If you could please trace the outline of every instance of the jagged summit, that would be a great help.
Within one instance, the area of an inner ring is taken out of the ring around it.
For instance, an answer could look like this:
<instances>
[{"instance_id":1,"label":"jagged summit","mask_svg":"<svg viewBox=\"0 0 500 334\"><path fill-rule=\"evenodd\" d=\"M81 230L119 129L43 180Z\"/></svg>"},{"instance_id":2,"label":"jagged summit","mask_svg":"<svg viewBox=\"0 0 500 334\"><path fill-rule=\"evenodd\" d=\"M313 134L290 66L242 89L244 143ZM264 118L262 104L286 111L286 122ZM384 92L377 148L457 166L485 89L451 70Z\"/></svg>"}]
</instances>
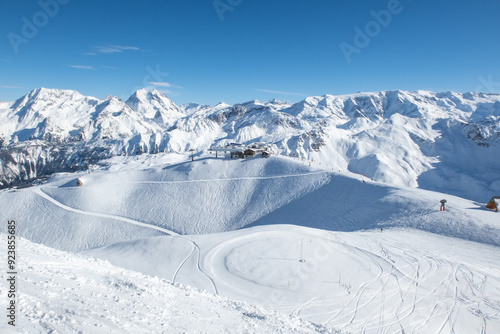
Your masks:
<instances>
[{"instance_id":1,"label":"jagged summit","mask_svg":"<svg viewBox=\"0 0 500 334\"><path fill-rule=\"evenodd\" d=\"M224 108L230 106L230 105L222 101L221 101L215 105L214 108Z\"/></svg>"},{"instance_id":2,"label":"jagged summit","mask_svg":"<svg viewBox=\"0 0 500 334\"><path fill-rule=\"evenodd\" d=\"M133 110L142 114L149 119L153 119L162 124L167 124L171 125L175 120L184 116L180 108L164 94L160 91L155 89L149 90L142 88L134 93L125 103Z\"/></svg>"},{"instance_id":3,"label":"jagged summit","mask_svg":"<svg viewBox=\"0 0 500 334\"><path fill-rule=\"evenodd\" d=\"M37 100L41 101L44 100L57 100L64 99L68 100L70 99L74 100L89 99L97 100L96 98L90 97L86 97L81 94L77 91L73 90L66 90L40 87L31 91L20 99Z\"/></svg>"}]
</instances>

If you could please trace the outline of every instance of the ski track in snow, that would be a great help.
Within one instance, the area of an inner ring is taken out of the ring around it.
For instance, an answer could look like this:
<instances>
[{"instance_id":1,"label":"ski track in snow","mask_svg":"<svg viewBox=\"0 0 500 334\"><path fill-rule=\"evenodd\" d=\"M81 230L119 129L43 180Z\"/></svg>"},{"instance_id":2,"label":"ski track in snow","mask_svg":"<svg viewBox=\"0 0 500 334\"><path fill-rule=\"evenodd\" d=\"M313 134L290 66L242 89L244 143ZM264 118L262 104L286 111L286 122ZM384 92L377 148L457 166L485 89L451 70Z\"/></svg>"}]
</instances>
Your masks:
<instances>
[{"instance_id":1,"label":"ski track in snow","mask_svg":"<svg viewBox=\"0 0 500 334\"><path fill-rule=\"evenodd\" d=\"M54 192L55 198L44 192L44 188L59 188L50 184L28 189L38 196L29 205L39 204L47 201L64 210L83 215L104 218L158 231L167 235L160 240L168 245L169 240L180 238L192 246L183 248L184 254L162 264L173 269L165 279L209 290L219 295L284 312L327 327L352 332L372 333L421 332L444 333L471 330L483 333L500 331L500 273L497 258L491 255L496 246L489 246L413 230L395 230L352 232L336 232L289 225L268 225L224 233L204 235L181 235L169 229L118 215L93 212L72 207L59 201L65 201L63 196ZM324 171L268 176L222 178L173 181L126 181L119 184L181 184L254 180L266 180L301 177L329 173ZM430 209L423 206L404 212L409 216L424 216L427 223L437 222ZM315 256L319 244L333 252L321 262ZM449 221L455 220L464 228L468 227L466 219L455 214ZM95 183L85 186L89 188L112 187L117 183ZM433 200L414 190L411 194L426 203ZM125 257L115 265L135 270ZM143 252L151 257L149 262L154 263L155 251ZM57 230L35 231L41 234L57 233ZM307 270L315 261L320 263L313 271ZM47 331L63 331L63 328L47 327ZM274 300L270 297L277 291L281 297ZM481 261L485 249L487 254L485 265ZM189 196L190 189L178 188ZM303 259L301 247L305 240L305 246ZM99 257L99 249L95 249L93 255ZM30 217L38 214L34 209ZM300 244L300 257L296 246ZM75 207L76 202L67 202ZM362 219L371 219L368 214ZM474 229L469 234L478 233Z\"/></svg>"},{"instance_id":2,"label":"ski track in snow","mask_svg":"<svg viewBox=\"0 0 500 334\"><path fill-rule=\"evenodd\" d=\"M308 298L302 302L277 305L264 303L264 305L326 326L351 332L376 333L392 333L397 332L416 333L421 331L438 333L461 332L468 321L482 325L473 328L484 330L487 322L497 329L500 324L500 304L499 295L500 273L478 271L465 264L420 249L409 255L408 248L379 240L377 233L372 237L365 236L366 243L350 244L345 233L327 232L331 236L331 240L339 252L343 249L348 253L375 267L370 270L374 273L370 279L353 283L354 292L344 296L330 296L327 289L323 294L312 295L304 292L303 298ZM222 295L229 294L234 298L238 295L246 301L250 293L249 284L264 284L251 277L243 276L228 264L233 263L228 259L245 246L254 247L253 242L265 240L280 235L287 235L284 231L274 231L270 227L264 232L258 232L232 238L208 250L204 265L217 284ZM315 273L301 279L308 290L316 282L307 283ZM487 280L494 280L489 287L498 293L489 294L485 292ZM311 237L305 232L295 236L297 240ZM478 314L471 308L480 309L485 308L484 303L488 308ZM289 258L282 258L282 263L290 263ZM456 324L462 317L469 320L463 320L461 324ZM259 297L252 302L258 304ZM373 245L374 249L367 249Z\"/></svg>"},{"instance_id":3,"label":"ski track in snow","mask_svg":"<svg viewBox=\"0 0 500 334\"><path fill-rule=\"evenodd\" d=\"M322 171L316 171L318 172L302 173L287 175L266 176L244 177L228 178L208 179L187 180L175 181L147 181L129 182L131 183L125 182L121 184L165 184L188 183L211 182L224 182L231 181L254 180L265 180L285 178L292 178L322 174L327 174L330 172Z\"/></svg>"},{"instance_id":4,"label":"ski track in snow","mask_svg":"<svg viewBox=\"0 0 500 334\"><path fill-rule=\"evenodd\" d=\"M171 280L176 281L178 274L191 256L196 252L196 258L197 268L210 282L214 293L218 295L218 290L214 281L202 268L200 264L201 258L201 251L198 245L193 241L173 231L168 229L121 216L87 211L73 208L60 202L47 194L39 187L34 187L29 190L63 209L72 212L85 215L117 220L126 223L159 231L163 233L181 238L192 244L193 248L191 252L178 266ZM118 185L137 184L168 184L191 183L226 182L252 180L265 180L301 177L328 173L324 171L313 171L313 172L282 175L266 176L240 177L207 179L186 180L176 181L148 181L126 182L122 182ZM93 185L93 187L111 187L118 184L108 183L103 185ZM57 186L43 185L47 188L58 188Z\"/></svg>"},{"instance_id":5,"label":"ski track in snow","mask_svg":"<svg viewBox=\"0 0 500 334\"><path fill-rule=\"evenodd\" d=\"M172 184L195 183L224 182L236 181L253 180L267 180L285 178L292 178L322 174L328 175L330 172L322 170L322 171L311 172L307 173L300 173L288 175L265 176L243 177L224 178L208 179L185 180L171 181L149 181L145 180L141 181L129 182L126 181L118 183L107 183L103 185L93 185L90 187L105 187L122 185L137 184ZM52 188L59 188L59 186L46 185L43 187Z\"/></svg>"},{"instance_id":6,"label":"ski track in snow","mask_svg":"<svg viewBox=\"0 0 500 334\"><path fill-rule=\"evenodd\" d=\"M37 187L35 187L30 190L38 195L58 206L63 209L69 211L85 215L93 216L118 220L127 223L139 226L156 230L164 233L169 235L178 236L178 234L170 230L160 227L144 223L134 220L128 218L122 217L106 214L90 212L72 208L54 199L45 193L44 193L42 189Z\"/></svg>"},{"instance_id":7,"label":"ski track in snow","mask_svg":"<svg viewBox=\"0 0 500 334\"><path fill-rule=\"evenodd\" d=\"M89 257L81 254L74 254L51 249L39 244L32 243L25 239L19 239L23 260L19 262L17 281L19 285L16 323L16 327L9 326L6 321L0 322L0 333L96 333L243 333L280 333L285 327L288 333L300 334L305 333L332 333L334 332L299 319L221 297L180 284L172 284L166 280L113 266L108 262ZM0 287L3 292L7 288L7 274L0 272ZM0 239L5 240L7 235L2 233Z\"/></svg>"},{"instance_id":8,"label":"ski track in snow","mask_svg":"<svg viewBox=\"0 0 500 334\"><path fill-rule=\"evenodd\" d=\"M201 268L200 263L201 252L199 246L195 242L184 237L170 230L156 226L144 223L134 220L128 218L105 214L89 212L76 209L72 208L61 203L46 194L40 188L36 187L31 190L40 196L56 205L65 210L70 211L81 214L100 217L113 219L125 222L131 224L147 228L154 229L173 236L179 237L189 242L193 245L193 250L184 260L179 266L176 270L173 279L174 282L177 275L181 268L196 249L196 258L197 268L210 282L213 288L215 294L219 294L217 288L212 278Z\"/></svg>"},{"instance_id":9,"label":"ski track in snow","mask_svg":"<svg viewBox=\"0 0 500 334\"><path fill-rule=\"evenodd\" d=\"M195 243L191 243L192 248L191 251L184 259L179 265L176 269L174 274L172 278L172 282L175 283L176 281L177 276L179 272L186 262L193 254L198 248L193 244Z\"/></svg>"}]
</instances>

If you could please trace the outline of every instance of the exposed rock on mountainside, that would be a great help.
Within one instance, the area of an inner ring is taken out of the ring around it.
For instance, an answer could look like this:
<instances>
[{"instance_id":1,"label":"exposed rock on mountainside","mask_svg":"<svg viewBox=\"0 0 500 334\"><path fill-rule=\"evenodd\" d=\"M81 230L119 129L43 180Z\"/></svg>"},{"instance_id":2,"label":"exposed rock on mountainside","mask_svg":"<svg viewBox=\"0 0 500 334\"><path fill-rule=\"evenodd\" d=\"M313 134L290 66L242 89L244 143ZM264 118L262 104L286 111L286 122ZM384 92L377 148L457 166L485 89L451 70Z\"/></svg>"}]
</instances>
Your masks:
<instances>
[{"instance_id":1,"label":"exposed rock on mountainside","mask_svg":"<svg viewBox=\"0 0 500 334\"><path fill-rule=\"evenodd\" d=\"M186 152L190 150L201 151L215 144L265 142L273 145L274 153L316 160L323 168L359 172L371 178L389 183L437 190L479 200L487 194L500 192L500 104L500 95L446 92L442 93L393 91L336 96L309 97L295 105L273 100L266 102L252 101L231 106L220 102L215 107L193 104L177 106L160 91L138 90L125 102L112 96L102 100L83 96L75 91L39 88L13 102L0 102L0 184L4 187L17 182L29 180L54 172L83 168L91 160L95 162L114 155L155 154L161 152Z\"/></svg>"}]
</instances>

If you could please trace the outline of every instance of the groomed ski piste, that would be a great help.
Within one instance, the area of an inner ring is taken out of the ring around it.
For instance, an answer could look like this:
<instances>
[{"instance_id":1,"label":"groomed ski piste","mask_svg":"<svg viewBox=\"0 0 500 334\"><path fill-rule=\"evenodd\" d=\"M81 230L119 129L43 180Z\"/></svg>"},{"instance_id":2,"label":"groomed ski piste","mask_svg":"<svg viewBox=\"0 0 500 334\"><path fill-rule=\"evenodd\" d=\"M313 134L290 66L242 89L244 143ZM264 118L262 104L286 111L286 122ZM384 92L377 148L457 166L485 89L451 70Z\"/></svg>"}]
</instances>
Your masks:
<instances>
[{"instance_id":1,"label":"groomed ski piste","mask_svg":"<svg viewBox=\"0 0 500 334\"><path fill-rule=\"evenodd\" d=\"M0 191L0 211L18 224L20 269L19 280L19 318L25 332L108 332L269 333L345 332L364 333L495 333L500 331L500 215L484 208L485 204L445 194L375 182L362 175L326 169L317 163L279 157L232 160L203 155L191 162L186 155L161 154L136 157L115 157L106 166L89 173L58 173L41 185L18 190ZM439 200L447 199L446 211L439 211ZM7 282L2 273L1 286L4 292ZM4 321L0 326L1 332L9 328ZM82 187L75 184L79 177L83 182ZM2 240L7 228L2 227Z\"/></svg>"}]
</instances>

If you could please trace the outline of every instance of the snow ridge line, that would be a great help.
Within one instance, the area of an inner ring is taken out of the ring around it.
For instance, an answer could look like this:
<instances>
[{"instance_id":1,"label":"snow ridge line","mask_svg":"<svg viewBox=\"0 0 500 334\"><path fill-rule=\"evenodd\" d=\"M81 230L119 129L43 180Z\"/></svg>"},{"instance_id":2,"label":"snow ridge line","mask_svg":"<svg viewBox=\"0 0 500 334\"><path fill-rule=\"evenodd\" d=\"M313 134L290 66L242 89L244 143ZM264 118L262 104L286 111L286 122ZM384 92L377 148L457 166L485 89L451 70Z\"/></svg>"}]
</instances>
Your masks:
<instances>
[{"instance_id":1,"label":"snow ridge line","mask_svg":"<svg viewBox=\"0 0 500 334\"><path fill-rule=\"evenodd\" d=\"M77 209L68 206L62 203L51 197L45 193L38 187L33 187L31 191L49 201L59 207L65 210L85 215L93 216L111 219L122 221L131 224L139 226L156 230L169 235L176 236L180 236L177 233L167 229L153 225L133 220L128 218L107 214L90 212Z\"/></svg>"},{"instance_id":2,"label":"snow ridge line","mask_svg":"<svg viewBox=\"0 0 500 334\"><path fill-rule=\"evenodd\" d=\"M213 179L185 180L173 181L141 181L131 182L109 183L97 185L85 186L88 187L98 187L118 185L133 184L172 184L187 183L210 182L238 181L249 180L265 180L283 178L287 178L307 176L323 174L327 175L332 173L325 170L321 171L307 173L295 174L268 176L244 177L229 178ZM47 186L45 187L55 188L59 188L59 186Z\"/></svg>"},{"instance_id":3,"label":"snow ridge line","mask_svg":"<svg viewBox=\"0 0 500 334\"><path fill-rule=\"evenodd\" d=\"M148 184L151 183L169 184L182 183L211 182L235 181L244 180L263 180L283 178L287 178L307 176L321 174L327 174L330 172L322 171L315 172L296 174L290 174L284 175L266 176L244 177L229 178L211 179L188 180L176 181L144 181L130 182L131 184L140 183Z\"/></svg>"}]
</instances>

